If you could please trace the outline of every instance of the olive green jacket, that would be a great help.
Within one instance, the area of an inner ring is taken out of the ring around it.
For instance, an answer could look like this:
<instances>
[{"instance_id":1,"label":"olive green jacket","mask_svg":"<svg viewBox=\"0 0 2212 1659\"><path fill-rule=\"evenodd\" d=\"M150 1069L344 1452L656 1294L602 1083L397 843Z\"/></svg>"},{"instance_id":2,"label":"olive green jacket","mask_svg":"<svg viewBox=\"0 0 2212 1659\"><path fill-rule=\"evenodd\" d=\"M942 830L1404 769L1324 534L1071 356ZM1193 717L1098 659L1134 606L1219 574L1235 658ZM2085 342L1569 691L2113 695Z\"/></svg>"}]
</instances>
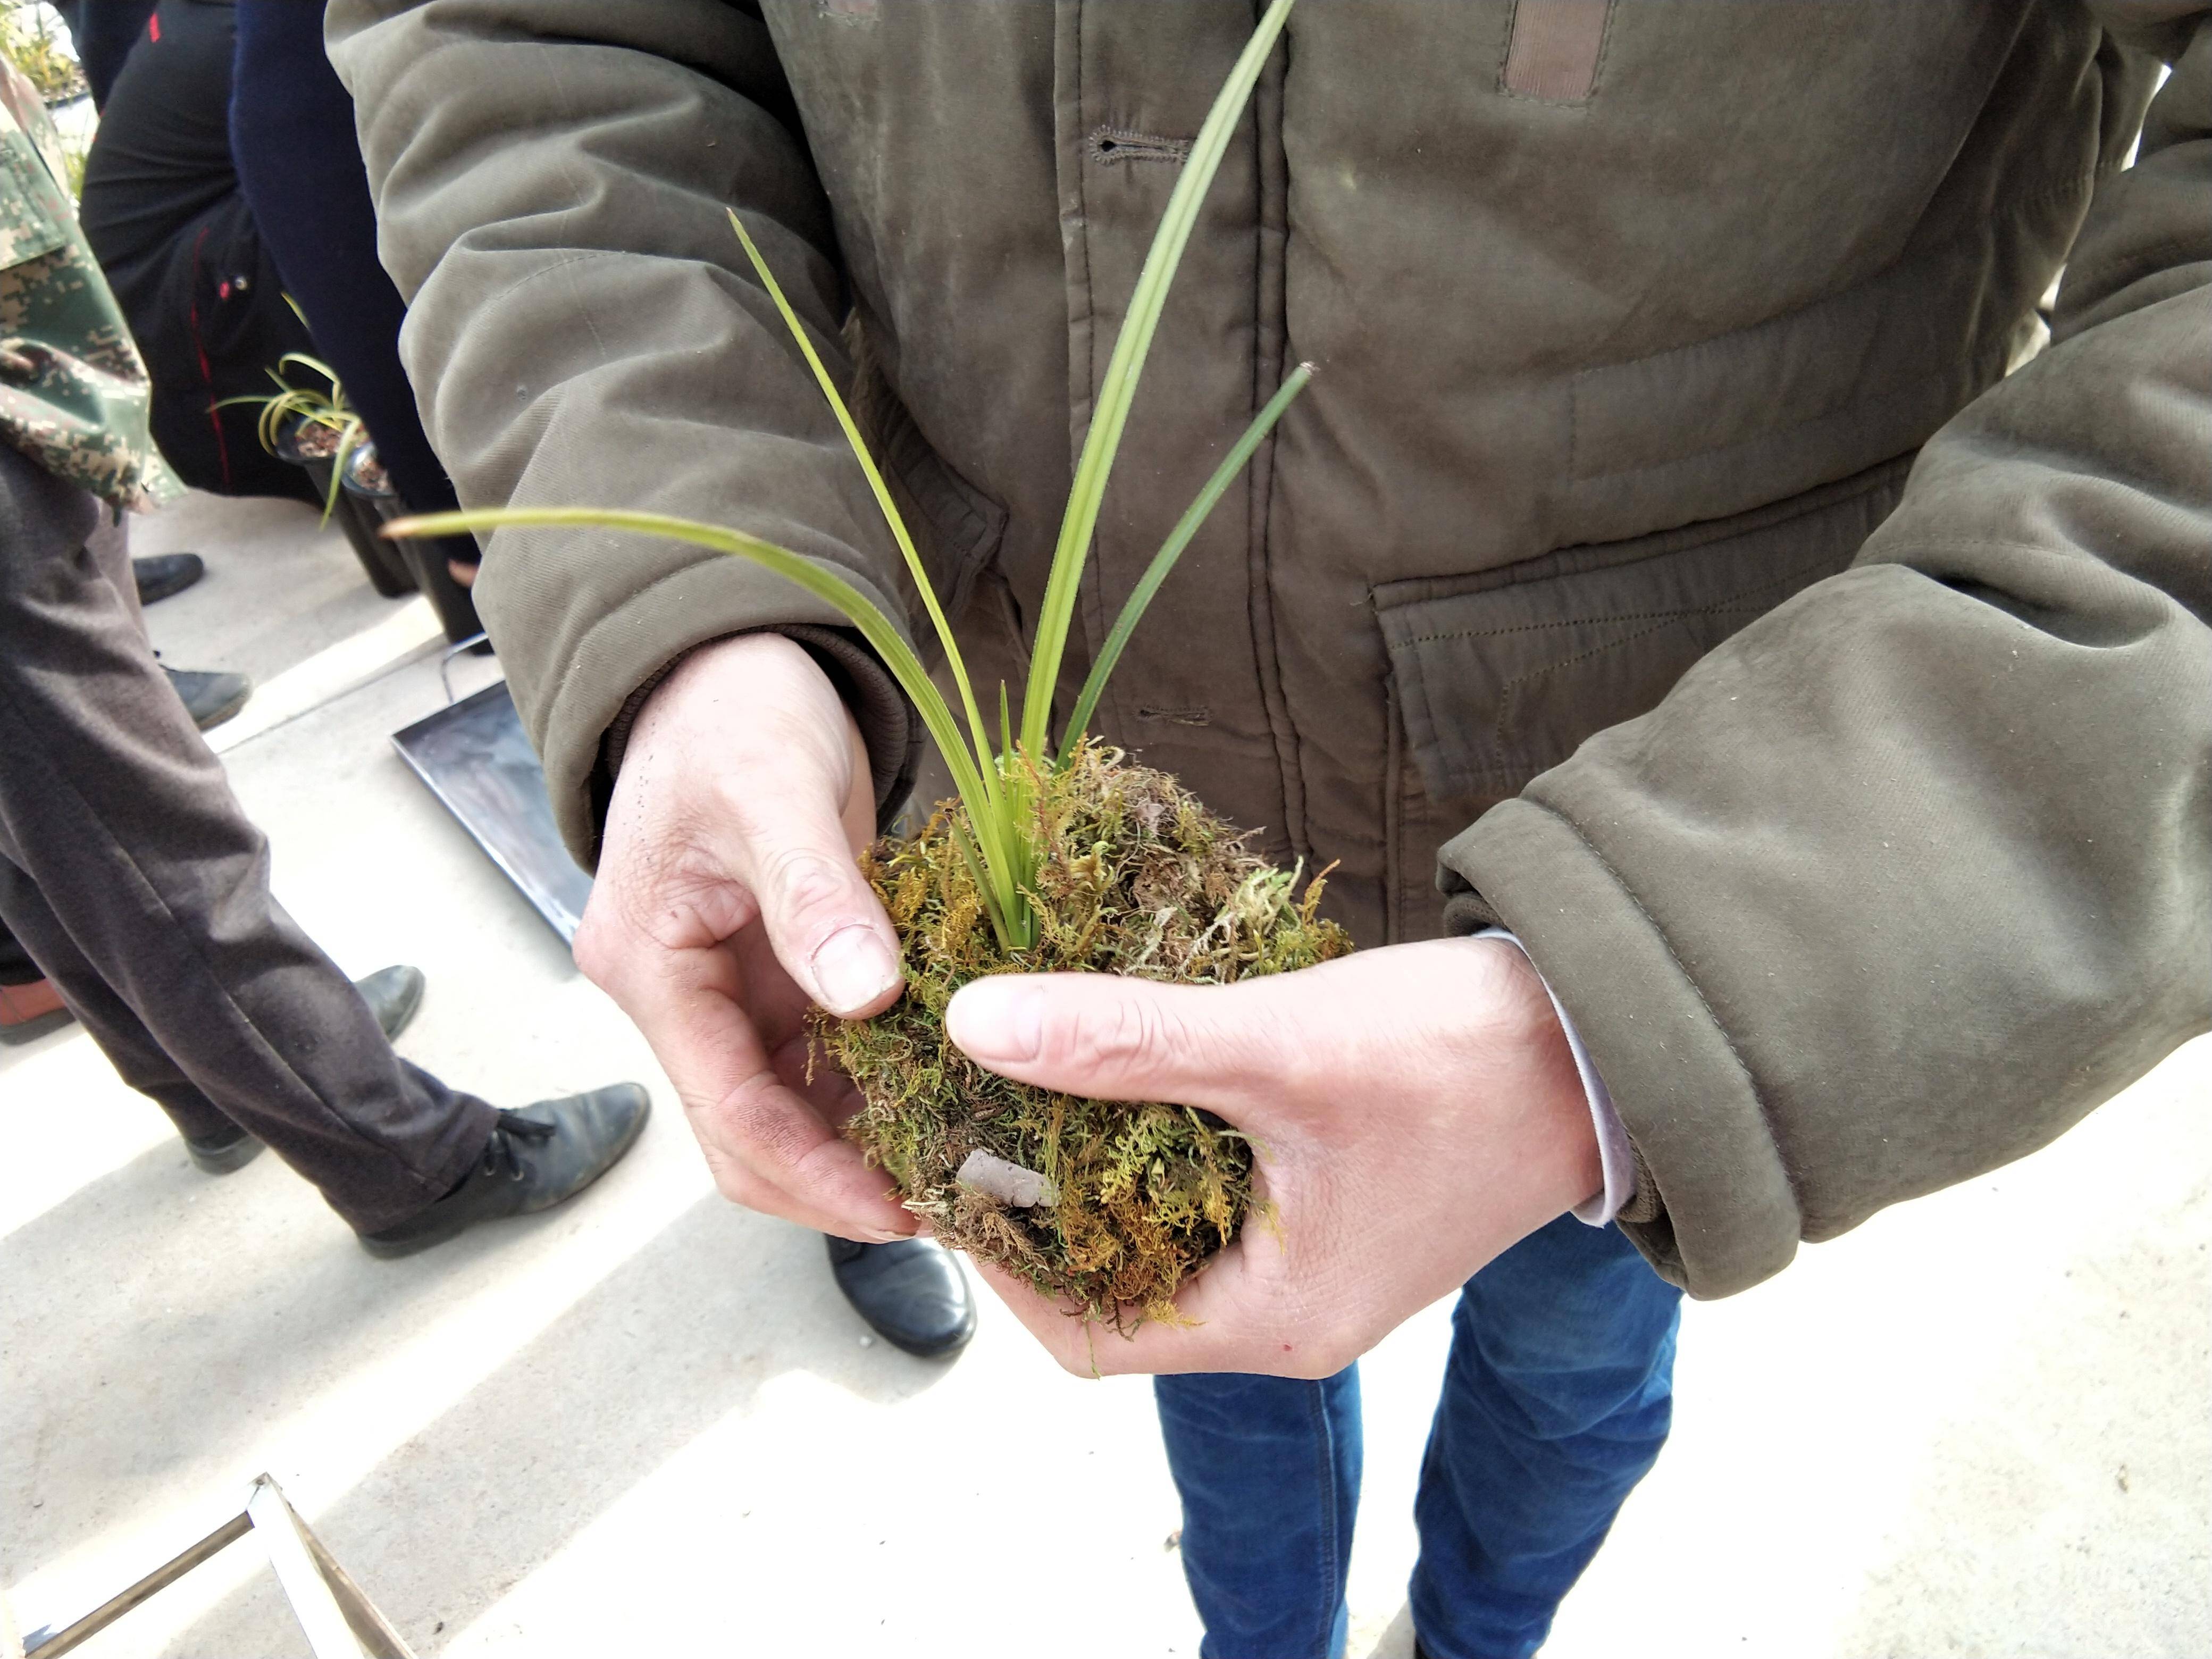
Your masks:
<instances>
[{"instance_id":1,"label":"olive green jacket","mask_svg":"<svg viewBox=\"0 0 2212 1659\"><path fill-rule=\"evenodd\" d=\"M1630 1232L1662 1272L1704 1296L1742 1288L1884 1206L2043 1145L2212 1019L2212 28L2186 0L1310 0L1295 12L1190 242L1109 490L1063 694L1176 514L1291 362L1322 373L1205 530L1124 659L1097 726L1332 879L1337 911L1370 945L1502 920L1517 933L1581 1029L1639 1155ZM332 0L333 57L355 91L388 264L413 304L404 347L434 439L468 501L628 506L738 524L894 594L898 566L865 485L724 222L739 209L834 363L856 379L984 684L1018 675L1073 461L1121 313L1186 145L1255 18L1250 0ZM830 611L744 563L615 537L537 532L495 538L479 595L574 847L587 858L626 706L685 648L744 629L807 626L861 707L887 805L910 774L915 723ZM2036 306L2064 265L2050 349ZM2178 65L2142 123L2158 56Z\"/></svg>"},{"instance_id":2,"label":"olive green jacket","mask_svg":"<svg viewBox=\"0 0 2212 1659\"><path fill-rule=\"evenodd\" d=\"M63 149L50 117L28 79L11 63L0 58L0 438L46 471L118 507L147 506L182 491L149 434L151 386L119 308L76 222L76 205L64 180Z\"/></svg>"}]
</instances>

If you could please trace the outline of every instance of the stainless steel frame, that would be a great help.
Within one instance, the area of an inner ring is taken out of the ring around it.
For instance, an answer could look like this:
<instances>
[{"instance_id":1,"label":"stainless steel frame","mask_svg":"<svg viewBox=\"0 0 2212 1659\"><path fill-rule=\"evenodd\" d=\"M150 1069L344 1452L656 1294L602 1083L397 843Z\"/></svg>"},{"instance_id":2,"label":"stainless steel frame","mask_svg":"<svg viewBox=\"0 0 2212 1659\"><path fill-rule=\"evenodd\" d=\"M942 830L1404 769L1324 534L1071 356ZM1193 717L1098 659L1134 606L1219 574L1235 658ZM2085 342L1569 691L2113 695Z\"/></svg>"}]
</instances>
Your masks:
<instances>
[{"instance_id":1,"label":"stainless steel frame","mask_svg":"<svg viewBox=\"0 0 2212 1659\"><path fill-rule=\"evenodd\" d=\"M276 1482L264 1472L249 1487L243 1509L209 1534L92 1610L61 1626L48 1625L32 1632L4 1655L9 1659L58 1659L251 1532L260 1536L284 1596L300 1622L314 1659L415 1659L410 1649L290 1504ZM4 1610L0 1610L0 1638L9 1634Z\"/></svg>"}]
</instances>

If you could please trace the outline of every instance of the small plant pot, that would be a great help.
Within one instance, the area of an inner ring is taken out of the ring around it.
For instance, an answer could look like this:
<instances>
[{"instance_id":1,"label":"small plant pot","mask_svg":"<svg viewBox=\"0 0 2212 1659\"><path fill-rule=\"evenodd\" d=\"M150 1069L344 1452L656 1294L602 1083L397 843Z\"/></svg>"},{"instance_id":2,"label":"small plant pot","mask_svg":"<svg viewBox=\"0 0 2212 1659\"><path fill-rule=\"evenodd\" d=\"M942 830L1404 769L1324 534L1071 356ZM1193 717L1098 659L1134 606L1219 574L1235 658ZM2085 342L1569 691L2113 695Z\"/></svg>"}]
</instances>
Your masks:
<instances>
[{"instance_id":1,"label":"small plant pot","mask_svg":"<svg viewBox=\"0 0 2212 1659\"><path fill-rule=\"evenodd\" d=\"M364 440L348 453L340 478L341 498L334 516L343 515L348 536L359 553L363 539L374 552L363 557L365 568L371 556L392 586L377 583L378 592L392 596L417 590L419 585L400 548L378 533L388 516L381 503L397 499L385 469L377 459L374 441Z\"/></svg>"},{"instance_id":2,"label":"small plant pot","mask_svg":"<svg viewBox=\"0 0 2212 1659\"><path fill-rule=\"evenodd\" d=\"M371 505L349 489L341 488L329 514L343 533L374 591L386 598L398 598L416 590L416 580L406 565L375 532L383 520ZM313 453L312 447L302 447L304 422L295 421L280 434L274 451L278 457L306 471L321 499L329 501L336 456ZM365 442L357 446L355 453L371 447Z\"/></svg>"},{"instance_id":3,"label":"small plant pot","mask_svg":"<svg viewBox=\"0 0 2212 1659\"><path fill-rule=\"evenodd\" d=\"M484 632L469 591L454 581L447 568L448 557L459 552L473 556L477 550L472 538L461 537L392 541L379 538L380 545L404 560L416 586L431 602L448 640L457 644ZM366 483L359 487L362 501L376 515L379 525L405 515L410 511L371 454L366 465L357 466L349 460L348 491L357 489L352 473L366 472L380 490Z\"/></svg>"}]
</instances>

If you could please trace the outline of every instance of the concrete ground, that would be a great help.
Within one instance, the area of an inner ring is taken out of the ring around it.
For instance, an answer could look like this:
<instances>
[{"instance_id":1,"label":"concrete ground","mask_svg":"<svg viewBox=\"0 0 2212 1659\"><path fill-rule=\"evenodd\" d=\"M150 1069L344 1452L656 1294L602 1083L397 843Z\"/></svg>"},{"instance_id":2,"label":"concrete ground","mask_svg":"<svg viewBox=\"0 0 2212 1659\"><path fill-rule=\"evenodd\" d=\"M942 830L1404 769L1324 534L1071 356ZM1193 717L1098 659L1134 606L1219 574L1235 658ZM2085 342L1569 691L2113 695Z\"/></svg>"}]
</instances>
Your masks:
<instances>
[{"instance_id":1,"label":"concrete ground","mask_svg":"<svg viewBox=\"0 0 2212 1659\"><path fill-rule=\"evenodd\" d=\"M628 1076L653 1087L659 1114L631 1158L577 1204L397 1263L368 1260L305 1184L269 1158L223 1181L197 1175L156 1108L124 1089L81 1031L0 1054L0 1581L27 1626L90 1606L233 1509L253 1474L270 1469L421 1654L1193 1655L1199 1638L1171 1540L1179 1519L1142 1382L1068 1379L990 1304L969 1352L948 1368L874 1344L836 1294L812 1237L720 1202L644 1044L394 756L386 735L443 701L427 608L375 599L337 537L292 505L191 499L139 529L138 551L200 548L210 579L149 614L155 638L177 665L246 669L264 687L245 717L216 735L246 807L271 836L282 898L349 972L417 962L432 988L405 1054L510 1105ZM2196 1043L2036 1158L1880 1218L1751 1293L1686 1313L1674 1442L1561 1616L1551 1659L2193 1656L2212 1654L2212 1412L2208 1413L2212 1046ZM1365 1364L1370 1470L1352 1586L1356 1655L1405 1659L1412 1489L1446 1334L1439 1308L1399 1330ZM237 1545L81 1650L96 1659L305 1654L254 1545ZM496 665L463 661L456 689L483 684Z\"/></svg>"}]
</instances>

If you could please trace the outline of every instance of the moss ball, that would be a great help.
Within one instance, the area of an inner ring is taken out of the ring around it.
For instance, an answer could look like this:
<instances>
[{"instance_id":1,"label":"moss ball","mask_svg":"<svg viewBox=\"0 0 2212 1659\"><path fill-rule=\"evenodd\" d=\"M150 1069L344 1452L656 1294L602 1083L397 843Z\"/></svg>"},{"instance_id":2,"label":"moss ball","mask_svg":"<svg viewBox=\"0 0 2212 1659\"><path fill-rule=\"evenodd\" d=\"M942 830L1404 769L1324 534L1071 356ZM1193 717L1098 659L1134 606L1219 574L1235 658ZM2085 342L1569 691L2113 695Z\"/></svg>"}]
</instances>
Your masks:
<instances>
[{"instance_id":1,"label":"moss ball","mask_svg":"<svg viewBox=\"0 0 2212 1659\"><path fill-rule=\"evenodd\" d=\"M1211 1114L1176 1103L1104 1102L1016 1083L979 1066L946 1038L943 1016L954 993L972 980L994 973L1104 972L1181 984L1215 985L1311 966L1352 949L1344 930L1316 915L1324 882L1278 869L1244 849L1245 840L1165 774L1131 763L1121 751L1089 742L1062 767L1032 773L1040 855L1030 900L1039 924L1036 945L1011 953L1001 945L954 832L968 826L959 802L943 803L915 838L878 843L863 865L902 937L907 990L888 1012L863 1022L818 1017L815 1033L830 1060L854 1079L866 1103L845 1133L897 1182L903 1201L946 1243L1026 1279L1038 1291L1122 1329L1146 1318L1173 1320L1177 1287L1236 1235L1251 1205L1252 1151L1243 1136ZM957 1177L976 1151L1045 1176L1054 1201L1018 1208Z\"/></svg>"}]
</instances>

